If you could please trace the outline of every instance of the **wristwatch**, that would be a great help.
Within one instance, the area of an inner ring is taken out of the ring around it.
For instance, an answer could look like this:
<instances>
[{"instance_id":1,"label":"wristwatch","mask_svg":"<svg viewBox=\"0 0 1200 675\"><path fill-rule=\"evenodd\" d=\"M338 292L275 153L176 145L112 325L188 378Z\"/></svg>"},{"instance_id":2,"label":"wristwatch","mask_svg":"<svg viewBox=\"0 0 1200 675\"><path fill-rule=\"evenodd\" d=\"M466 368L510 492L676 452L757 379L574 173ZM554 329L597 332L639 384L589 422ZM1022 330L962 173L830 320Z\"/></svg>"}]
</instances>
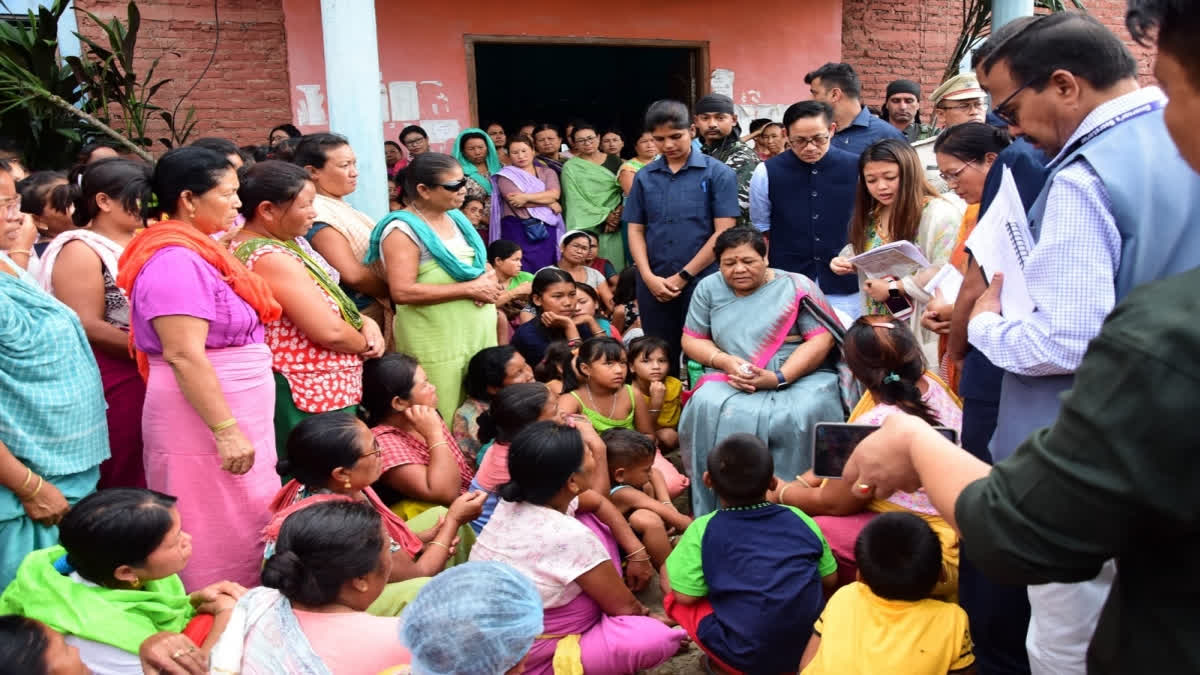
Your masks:
<instances>
[{"instance_id":1,"label":"wristwatch","mask_svg":"<svg viewBox=\"0 0 1200 675\"><path fill-rule=\"evenodd\" d=\"M774 373L777 378L778 382L777 389L782 389L786 388L790 384L781 370L776 370Z\"/></svg>"},{"instance_id":2,"label":"wristwatch","mask_svg":"<svg viewBox=\"0 0 1200 675\"><path fill-rule=\"evenodd\" d=\"M898 281L893 279L888 283L888 289L889 297L895 299L901 299L901 290L900 292Z\"/></svg>"},{"instance_id":3,"label":"wristwatch","mask_svg":"<svg viewBox=\"0 0 1200 675\"><path fill-rule=\"evenodd\" d=\"M689 284L696 278L692 274L685 269L681 269L678 273L679 277L684 280L684 282Z\"/></svg>"}]
</instances>

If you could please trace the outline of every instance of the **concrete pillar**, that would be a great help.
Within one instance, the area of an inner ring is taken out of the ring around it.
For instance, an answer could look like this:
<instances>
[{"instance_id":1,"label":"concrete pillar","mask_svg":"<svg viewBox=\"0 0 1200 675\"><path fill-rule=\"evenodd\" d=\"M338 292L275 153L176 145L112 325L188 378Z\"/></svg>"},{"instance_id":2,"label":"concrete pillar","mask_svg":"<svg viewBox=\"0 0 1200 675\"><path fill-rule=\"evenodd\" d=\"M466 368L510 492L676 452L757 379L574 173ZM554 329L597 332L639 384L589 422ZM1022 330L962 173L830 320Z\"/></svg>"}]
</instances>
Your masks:
<instances>
[{"instance_id":1,"label":"concrete pillar","mask_svg":"<svg viewBox=\"0 0 1200 675\"><path fill-rule=\"evenodd\" d=\"M380 65L374 0L321 0L321 14L330 130L347 137L356 154L359 174L356 191L345 198L356 208L374 219L381 219L388 211L384 149L383 123L378 98Z\"/></svg>"},{"instance_id":2,"label":"concrete pillar","mask_svg":"<svg viewBox=\"0 0 1200 675\"><path fill-rule=\"evenodd\" d=\"M1011 21L1020 17L1034 15L1034 0L992 0L992 30L994 31Z\"/></svg>"}]
</instances>

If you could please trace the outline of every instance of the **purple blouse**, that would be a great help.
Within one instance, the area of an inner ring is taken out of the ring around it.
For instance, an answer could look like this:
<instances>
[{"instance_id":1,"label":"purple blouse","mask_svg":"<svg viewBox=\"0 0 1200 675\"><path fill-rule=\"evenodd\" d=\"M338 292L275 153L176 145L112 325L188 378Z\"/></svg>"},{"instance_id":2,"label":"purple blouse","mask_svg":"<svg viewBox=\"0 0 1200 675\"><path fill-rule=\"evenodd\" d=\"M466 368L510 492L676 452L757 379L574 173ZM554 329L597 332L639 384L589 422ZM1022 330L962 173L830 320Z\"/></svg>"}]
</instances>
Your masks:
<instances>
[{"instance_id":1,"label":"purple blouse","mask_svg":"<svg viewBox=\"0 0 1200 675\"><path fill-rule=\"evenodd\" d=\"M137 349L150 354L162 354L163 348L151 322L154 318L172 315L185 315L200 318L210 322L205 344L207 349L217 349L264 342L264 327L253 307L236 294L217 269L190 250L180 246L168 246L157 252L145 263L134 283L131 321Z\"/></svg>"}]
</instances>

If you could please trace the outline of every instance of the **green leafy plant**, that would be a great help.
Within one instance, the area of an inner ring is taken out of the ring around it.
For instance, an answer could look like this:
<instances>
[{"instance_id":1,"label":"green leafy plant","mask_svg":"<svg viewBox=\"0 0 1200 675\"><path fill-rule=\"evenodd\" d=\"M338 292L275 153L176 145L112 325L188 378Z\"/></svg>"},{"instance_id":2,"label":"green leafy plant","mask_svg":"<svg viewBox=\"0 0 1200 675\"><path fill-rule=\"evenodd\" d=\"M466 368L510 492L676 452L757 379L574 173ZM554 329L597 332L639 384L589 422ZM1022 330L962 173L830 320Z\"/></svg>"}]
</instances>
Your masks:
<instances>
[{"instance_id":1,"label":"green leafy plant","mask_svg":"<svg viewBox=\"0 0 1200 675\"><path fill-rule=\"evenodd\" d=\"M958 73L961 62L984 38L990 34L992 18L992 0L963 0L963 24L961 33L942 77L942 82ZM1080 0L1072 0L1068 3L1061 0L1035 0L1035 7L1052 12L1066 11L1069 5L1075 9L1086 11L1086 8Z\"/></svg>"},{"instance_id":2,"label":"green leafy plant","mask_svg":"<svg viewBox=\"0 0 1200 675\"><path fill-rule=\"evenodd\" d=\"M18 132L30 141L31 151L26 158L32 168L59 168L72 162L84 137L98 129L78 114L83 97L73 73L58 57L57 30L59 20L69 6L68 0L56 0L49 7L40 6L36 13L30 10L26 22L0 21L0 127L11 133Z\"/></svg>"},{"instance_id":3,"label":"green leafy plant","mask_svg":"<svg viewBox=\"0 0 1200 675\"><path fill-rule=\"evenodd\" d=\"M150 147L153 143L147 134L151 118L160 116L166 124L171 137L158 139L168 148L185 143L196 124L194 108L189 110L184 120L177 123L173 115L151 101L161 88L173 80L169 78L155 81L154 75L162 57L158 57L149 63L143 75L138 76L134 62L141 19L136 3L131 0L128 4L125 24L115 17L107 22L87 11L85 15L101 29L107 41L107 46L79 34L80 41L86 46L86 57L67 57L66 61L72 70L84 93L94 105L96 117L115 127L112 113L114 105L120 112L116 119L127 138L139 146Z\"/></svg>"}]
</instances>

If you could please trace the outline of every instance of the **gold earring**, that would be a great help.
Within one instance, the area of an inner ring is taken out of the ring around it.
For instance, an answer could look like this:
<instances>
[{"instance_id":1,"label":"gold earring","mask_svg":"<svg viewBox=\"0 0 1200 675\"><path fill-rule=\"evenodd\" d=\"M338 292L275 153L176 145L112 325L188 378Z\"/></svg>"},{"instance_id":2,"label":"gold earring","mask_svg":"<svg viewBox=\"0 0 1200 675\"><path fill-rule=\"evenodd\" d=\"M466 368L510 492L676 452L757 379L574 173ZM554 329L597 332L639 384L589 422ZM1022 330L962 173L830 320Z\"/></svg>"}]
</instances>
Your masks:
<instances>
[{"instance_id":1,"label":"gold earring","mask_svg":"<svg viewBox=\"0 0 1200 675\"><path fill-rule=\"evenodd\" d=\"M344 484L344 488L348 489L352 487L352 482L347 479Z\"/></svg>"},{"instance_id":2,"label":"gold earring","mask_svg":"<svg viewBox=\"0 0 1200 675\"><path fill-rule=\"evenodd\" d=\"M142 582L139 577L135 577L135 579L131 582L131 586L136 589L141 587L142 583Z\"/></svg>"}]
</instances>

